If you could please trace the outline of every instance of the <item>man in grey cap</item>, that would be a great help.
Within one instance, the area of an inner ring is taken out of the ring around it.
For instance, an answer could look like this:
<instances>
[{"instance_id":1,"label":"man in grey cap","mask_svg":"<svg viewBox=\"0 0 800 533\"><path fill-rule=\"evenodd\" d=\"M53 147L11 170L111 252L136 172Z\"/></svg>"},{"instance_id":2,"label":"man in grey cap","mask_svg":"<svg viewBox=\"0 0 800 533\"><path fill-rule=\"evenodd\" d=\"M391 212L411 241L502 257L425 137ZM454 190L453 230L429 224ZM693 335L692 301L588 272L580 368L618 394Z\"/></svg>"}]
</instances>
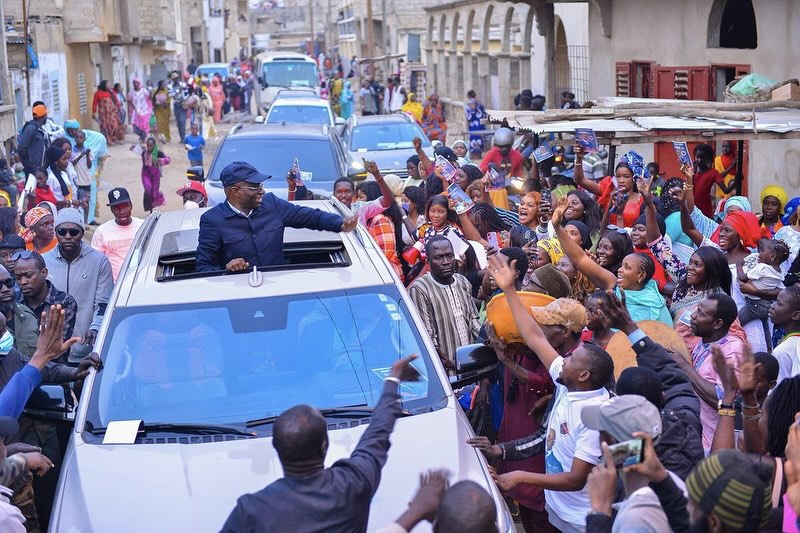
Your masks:
<instances>
[{"instance_id":1,"label":"man in grey cap","mask_svg":"<svg viewBox=\"0 0 800 533\"><path fill-rule=\"evenodd\" d=\"M71 348L69 356L69 363L77 363L91 351L113 288L113 279L111 263L107 257L83 241L84 231L83 217L80 212L72 208L59 210L55 220L55 228L58 246L43 255L51 280L56 288L74 296L78 306L73 336L81 337L82 341Z\"/></svg>"},{"instance_id":2,"label":"man in grey cap","mask_svg":"<svg viewBox=\"0 0 800 533\"><path fill-rule=\"evenodd\" d=\"M662 421L660 412L650 401L639 395L627 394L611 398L600 404L588 405L581 410L581 419L585 427L599 431L606 463L596 466L587 481L592 508L587 518L587 529L593 520L605 522L611 521L617 472L616 468L622 468L621 464L615 466L617 459L610 454L607 446L628 441L642 439L632 449L647 453L655 454L653 443L662 433ZM656 494L650 486L650 481L638 472L625 468L620 473L625 489L626 499L619 505L612 531L629 531L652 532L669 531L671 526ZM665 470L667 476L671 477L677 486L685 491L685 486L678 476Z\"/></svg>"},{"instance_id":3,"label":"man in grey cap","mask_svg":"<svg viewBox=\"0 0 800 533\"><path fill-rule=\"evenodd\" d=\"M285 227L304 228L336 232L349 232L356 228L357 218L353 216L347 218L315 209L299 206L278 198L271 193L265 193L262 183L271 177L261 173L247 162L236 161L223 168L220 177L227 200L201 215L199 240L196 255L196 272L209 272L225 270L237 272L251 268L283 264L283 235Z\"/></svg>"}]
</instances>

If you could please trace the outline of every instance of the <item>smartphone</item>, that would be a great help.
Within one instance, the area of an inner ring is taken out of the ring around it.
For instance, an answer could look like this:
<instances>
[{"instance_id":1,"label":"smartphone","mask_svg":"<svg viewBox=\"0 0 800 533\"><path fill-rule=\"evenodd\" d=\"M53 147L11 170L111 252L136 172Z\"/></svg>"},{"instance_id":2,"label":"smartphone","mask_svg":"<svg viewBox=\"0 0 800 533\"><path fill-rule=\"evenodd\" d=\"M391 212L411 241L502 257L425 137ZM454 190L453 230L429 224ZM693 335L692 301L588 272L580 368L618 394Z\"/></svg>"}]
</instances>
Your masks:
<instances>
[{"instance_id":1,"label":"smartphone","mask_svg":"<svg viewBox=\"0 0 800 533\"><path fill-rule=\"evenodd\" d=\"M302 174L300 170L298 158L294 158L291 169L293 175L297 186L303 186L304 184L302 178Z\"/></svg>"},{"instance_id":2,"label":"smartphone","mask_svg":"<svg viewBox=\"0 0 800 533\"><path fill-rule=\"evenodd\" d=\"M490 248L494 248L496 250L500 250L499 241L497 232L488 232L486 239Z\"/></svg>"},{"instance_id":3,"label":"smartphone","mask_svg":"<svg viewBox=\"0 0 800 533\"><path fill-rule=\"evenodd\" d=\"M643 439L632 439L630 440L615 444L609 446L609 451L611 452L615 467L620 468L641 463L645 459L643 458L644 450L644 443Z\"/></svg>"}]
</instances>

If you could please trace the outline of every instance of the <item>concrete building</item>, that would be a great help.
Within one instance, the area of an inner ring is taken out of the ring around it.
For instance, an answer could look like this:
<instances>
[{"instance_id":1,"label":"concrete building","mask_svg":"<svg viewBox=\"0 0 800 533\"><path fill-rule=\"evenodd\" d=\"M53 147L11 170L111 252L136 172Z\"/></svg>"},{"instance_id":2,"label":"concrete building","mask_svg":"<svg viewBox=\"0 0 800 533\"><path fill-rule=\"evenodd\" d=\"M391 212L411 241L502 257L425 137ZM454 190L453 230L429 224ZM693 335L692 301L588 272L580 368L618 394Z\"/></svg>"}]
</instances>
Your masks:
<instances>
[{"instance_id":1,"label":"concrete building","mask_svg":"<svg viewBox=\"0 0 800 533\"><path fill-rule=\"evenodd\" d=\"M777 81L800 77L796 59L800 44L800 3L794 0L672 0L668 2L642 2L635 0L613 0L604 2L594 1L589 11L590 61L589 90L591 95L610 95L724 101L724 88L737 75L754 72ZM800 141L753 141L748 144L747 190L754 206L760 206L759 193L764 186L776 183L785 187L791 199L800 189ZM638 147L646 158L653 158L667 168L674 167L674 154L668 143ZM653 28L652 38L642 38L646 28ZM631 21L635 21L637 32L630 32Z\"/></svg>"},{"instance_id":2,"label":"concrete building","mask_svg":"<svg viewBox=\"0 0 800 533\"><path fill-rule=\"evenodd\" d=\"M588 3L548 3L538 0L525 4L478 0L457 0L453 2L426 9L427 27L423 46L428 70L428 87L438 92L447 106L447 114L454 119L448 122L448 136L462 137L466 128L462 107L468 90L475 89L486 108L513 109L513 98L524 89L531 89L533 93L546 95L548 107L558 106L560 92L570 90L582 103L588 96L589 59L588 54Z\"/></svg>"}]
</instances>

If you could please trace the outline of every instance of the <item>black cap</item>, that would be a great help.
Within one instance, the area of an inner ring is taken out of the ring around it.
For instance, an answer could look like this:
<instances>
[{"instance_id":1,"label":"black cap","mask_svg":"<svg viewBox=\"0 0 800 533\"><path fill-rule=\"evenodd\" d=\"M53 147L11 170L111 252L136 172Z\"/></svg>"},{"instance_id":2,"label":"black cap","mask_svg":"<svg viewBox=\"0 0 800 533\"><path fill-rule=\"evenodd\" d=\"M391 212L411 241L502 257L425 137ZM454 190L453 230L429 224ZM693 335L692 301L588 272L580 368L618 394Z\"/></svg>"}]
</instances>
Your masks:
<instances>
[{"instance_id":1,"label":"black cap","mask_svg":"<svg viewBox=\"0 0 800 533\"><path fill-rule=\"evenodd\" d=\"M452 163L456 163L458 161L458 157L452 149L446 146L442 146L435 148L434 155L440 155Z\"/></svg>"},{"instance_id":2,"label":"black cap","mask_svg":"<svg viewBox=\"0 0 800 533\"><path fill-rule=\"evenodd\" d=\"M15 234L9 234L4 236L0 242L0 249L26 249L26 244L23 238Z\"/></svg>"},{"instance_id":3,"label":"black cap","mask_svg":"<svg viewBox=\"0 0 800 533\"><path fill-rule=\"evenodd\" d=\"M117 187L109 191L108 196L109 202L107 205L110 207L127 203L131 203L130 195L126 189L121 187Z\"/></svg>"},{"instance_id":4,"label":"black cap","mask_svg":"<svg viewBox=\"0 0 800 533\"><path fill-rule=\"evenodd\" d=\"M225 188L240 182L244 182L258 184L272 177L270 175L262 174L254 167L248 163L240 161L235 161L223 168L220 175L220 180Z\"/></svg>"},{"instance_id":5,"label":"black cap","mask_svg":"<svg viewBox=\"0 0 800 533\"><path fill-rule=\"evenodd\" d=\"M17 420L11 417L7 416L0 416L0 439L10 436L16 435L19 431L19 426Z\"/></svg>"}]
</instances>

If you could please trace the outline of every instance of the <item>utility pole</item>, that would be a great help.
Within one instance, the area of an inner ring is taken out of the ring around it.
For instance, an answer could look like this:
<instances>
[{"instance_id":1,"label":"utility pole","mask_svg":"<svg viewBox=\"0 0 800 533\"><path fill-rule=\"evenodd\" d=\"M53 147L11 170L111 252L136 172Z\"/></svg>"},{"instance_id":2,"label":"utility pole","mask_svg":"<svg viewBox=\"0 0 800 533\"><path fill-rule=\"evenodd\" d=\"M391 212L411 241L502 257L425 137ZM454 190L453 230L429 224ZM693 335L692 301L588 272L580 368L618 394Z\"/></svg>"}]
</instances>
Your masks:
<instances>
[{"instance_id":1,"label":"utility pole","mask_svg":"<svg viewBox=\"0 0 800 533\"><path fill-rule=\"evenodd\" d=\"M29 106L31 102L30 79L30 65L31 59L29 55L28 48L29 43L28 40L28 26L27 5L26 0L22 0L23 30L23 36L25 51L25 64L26 82L27 102ZM0 23L5 23L4 21L0 21Z\"/></svg>"},{"instance_id":2,"label":"utility pole","mask_svg":"<svg viewBox=\"0 0 800 533\"><path fill-rule=\"evenodd\" d=\"M374 26L373 21L372 0L366 0L366 5L367 13L366 17L367 31L367 54L369 58L374 58L375 54L374 45Z\"/></svg>"},{"instance_id":3,"label":"utility pole","mask_svg":"<svg viewBox=\"0 0 800 533\"><path fill-rule=\"evenodd\" d=\"M315 34L314 15L314 11L313 0L309 0L310 30L311 40L311 44L310 51L309 55L316 58L315 47Z\"/></svg>"},{"instance_id":4,"label":"utility pole","mask_svg":"<svg viewBox=\"0 0 800 533\"><path fill-rule=\"evenodd\" d=\"M381 14L382 18L381 33L381 49L384 56L388 56L387 41L388 34L387 27L386 0L381 0ZM383 63L384 71L388 77L389 73L389 60L390 59L386 58Z\"/></svg>"}]
</instances>

